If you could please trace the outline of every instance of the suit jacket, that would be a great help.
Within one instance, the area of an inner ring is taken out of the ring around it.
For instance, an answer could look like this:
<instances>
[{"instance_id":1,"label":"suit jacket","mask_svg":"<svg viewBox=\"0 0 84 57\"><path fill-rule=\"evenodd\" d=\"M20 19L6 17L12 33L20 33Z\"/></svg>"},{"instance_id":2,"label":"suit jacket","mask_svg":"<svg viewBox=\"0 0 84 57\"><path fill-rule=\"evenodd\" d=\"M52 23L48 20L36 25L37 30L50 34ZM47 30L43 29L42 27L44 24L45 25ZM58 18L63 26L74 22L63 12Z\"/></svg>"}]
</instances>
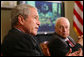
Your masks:
<instances>
[{"instance_id":1,"label":"suit jacket","mask_svg":"<svg viewBox=\"0 0 84 57\"><path fill-rule=\"evenodd\" d=\"M55 33L54 33L52 38L53 39L49 40L49 45L48 43L49 50L51 54L51 56L65 56L67 52L68 53L70 49L71 48L72 48L72 52L76 51L80 48L81 48L80 44L76 44L74 40L69 36L68 35L68 39L75 45L74 47L70 47L64 39L64 38Z\"/></svg>"},{"instance_id":2,"label":"suit jacket","mask_svg":"<svg viewBox=\"0 0 84 57\"><path fill-rule=\"evenodd\" d=\"M42 56L43 55L41 50L40 49L39 45L38 44L32 35L26 34L14 28L13 29L9 31L8 35L6 35L3 42L1 47L1 51L4 57L5 56Z\"/></svg>"}]
</instances>

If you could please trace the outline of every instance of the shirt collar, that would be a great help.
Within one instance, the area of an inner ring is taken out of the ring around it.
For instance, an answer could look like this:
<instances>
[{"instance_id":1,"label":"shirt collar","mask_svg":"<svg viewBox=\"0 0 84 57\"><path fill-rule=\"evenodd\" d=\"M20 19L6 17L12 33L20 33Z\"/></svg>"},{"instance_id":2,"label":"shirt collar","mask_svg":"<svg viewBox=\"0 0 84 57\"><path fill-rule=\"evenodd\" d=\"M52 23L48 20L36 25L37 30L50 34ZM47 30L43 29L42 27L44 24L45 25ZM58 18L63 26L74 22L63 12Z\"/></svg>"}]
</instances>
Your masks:
<instances>
[{"instance_id":1,"label":"shirt collar","mask_svg":"<svg viewBox=\"0 0 84 57\"><path fill-rule=\"evenodd\" d=\"M66 38L65 41L69 40L70 39Z\"/></svg>"}]
</instances>

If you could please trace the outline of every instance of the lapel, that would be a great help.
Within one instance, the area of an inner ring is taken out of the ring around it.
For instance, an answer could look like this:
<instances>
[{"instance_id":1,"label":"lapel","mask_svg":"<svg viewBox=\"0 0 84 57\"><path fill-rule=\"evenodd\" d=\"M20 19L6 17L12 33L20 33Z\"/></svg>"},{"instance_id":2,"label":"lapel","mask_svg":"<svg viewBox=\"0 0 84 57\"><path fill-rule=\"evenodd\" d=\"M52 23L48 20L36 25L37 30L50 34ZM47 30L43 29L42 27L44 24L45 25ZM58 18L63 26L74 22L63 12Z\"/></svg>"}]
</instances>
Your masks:
<instances>
[{"instance_id":1,"label":"lapel","mask_svg":"<svg viewBox=\"0 0 84 57\"><path fill-rule=\"evenodd\" d=\"M64 38L60 36L56 33L54 33L54 37L52 38L57 38L58 39L67 46L69 45L66 43Z\"/></svg>"},{"instance_id":2,"label":"lapel","mask_svg":"<svg viewBox=\"0 0 84 57\"><path fill-rule=\"evenodd\" d=\"M76 43L73 39L73 37L72 39L69 35L68 38L75 46L76 44Z\"/></svg>"}]
</instances>

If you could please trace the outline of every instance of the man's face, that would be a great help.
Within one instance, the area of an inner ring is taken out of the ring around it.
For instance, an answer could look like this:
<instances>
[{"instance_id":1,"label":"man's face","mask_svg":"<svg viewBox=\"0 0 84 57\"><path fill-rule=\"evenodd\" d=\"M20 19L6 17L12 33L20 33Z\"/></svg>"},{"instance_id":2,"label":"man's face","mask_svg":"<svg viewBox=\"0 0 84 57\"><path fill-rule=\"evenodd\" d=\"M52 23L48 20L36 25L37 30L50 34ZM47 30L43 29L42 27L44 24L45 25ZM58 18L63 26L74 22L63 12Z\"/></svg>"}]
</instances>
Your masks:
<instances>
[{"instance_id":1,"label":"man's face","mask_svg":"<svg viewBox=\"0 0 84 57\"><path fill-rule=\"evenodd\" d=\"M56 33L65 38L68 36L69 36L69 29L70 27L69 22L68 22L65 20L60 20L57 24L56 29Z\"/></svg>"},{"instance_id":2,"label":"man's face","mask_svg":"<svg viewBox=\"0 0 84 57\"><path fill-rule=\"evenodd\" d=\"M31 11L28 17L28 19L27 17L25 21L24 22L24 26L23 24L25 32L33 35L37 35L37 33L40 23L38 13L36 9L32 8L29 10Z\"/></svg>"}]
</instances>

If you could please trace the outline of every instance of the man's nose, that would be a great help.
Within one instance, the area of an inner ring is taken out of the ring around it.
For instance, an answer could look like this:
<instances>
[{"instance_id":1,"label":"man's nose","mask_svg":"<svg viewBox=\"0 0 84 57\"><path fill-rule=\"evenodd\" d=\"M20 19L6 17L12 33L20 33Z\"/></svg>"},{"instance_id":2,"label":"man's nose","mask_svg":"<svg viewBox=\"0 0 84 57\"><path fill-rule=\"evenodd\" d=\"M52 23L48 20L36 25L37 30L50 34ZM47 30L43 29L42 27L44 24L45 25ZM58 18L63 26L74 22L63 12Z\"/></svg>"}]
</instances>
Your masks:
<instances>
[{"instance_id":1,"label":"man's nose","mask_svg":"<svg viewBox=\"0 0 84 57\"><path fill-rule=\"evenodd\" d=\"M63 29L64 33L66 30L64 27Z\"/></svg>"},{"instance_id":2,"label":"man's nose","mask_svg":"<svg viewBox=\"0 0 84 57\"><path fill-rule=\"evenodd\" d=\"M38 25L40 26L40 21L38 19L37 24Z\"/></svg>"}]
</instances>

